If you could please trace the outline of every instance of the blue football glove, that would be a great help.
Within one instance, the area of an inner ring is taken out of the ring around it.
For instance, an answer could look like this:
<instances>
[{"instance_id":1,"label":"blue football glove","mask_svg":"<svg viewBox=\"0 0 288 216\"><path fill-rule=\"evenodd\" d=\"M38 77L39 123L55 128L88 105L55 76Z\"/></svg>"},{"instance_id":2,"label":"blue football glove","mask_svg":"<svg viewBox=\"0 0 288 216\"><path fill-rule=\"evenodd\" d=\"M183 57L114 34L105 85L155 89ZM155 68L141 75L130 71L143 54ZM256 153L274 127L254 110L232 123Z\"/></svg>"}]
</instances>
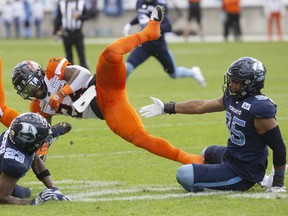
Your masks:
<instances>
[{"instance_id":1,"label":"blue football glove","mask_svg":"<svg viewBox=\"0 0 288 216\"><path fill-rule=\"evenodd\" d=\"M70 201L70 199L63 194L57 187L54 187L53 190L54 194L54 198L52 199L57 200L61 200L62 202L62 200L66 201Z\"/></svg>"},{"instance_id":2,"label":"blue football glove","mask_svg":"<svg viewBox=\"0 0 288 216\"><path fill-rule=\"evenodd\" d=\"M53 190L54 189L49 189L48 188L44 189L41 193L39 193L38 197L36 197L36 198L32 200L32 205L38 205L43 203L49 200L55 199L54 198L55 194Z\"/></svg>"}]
</instances>

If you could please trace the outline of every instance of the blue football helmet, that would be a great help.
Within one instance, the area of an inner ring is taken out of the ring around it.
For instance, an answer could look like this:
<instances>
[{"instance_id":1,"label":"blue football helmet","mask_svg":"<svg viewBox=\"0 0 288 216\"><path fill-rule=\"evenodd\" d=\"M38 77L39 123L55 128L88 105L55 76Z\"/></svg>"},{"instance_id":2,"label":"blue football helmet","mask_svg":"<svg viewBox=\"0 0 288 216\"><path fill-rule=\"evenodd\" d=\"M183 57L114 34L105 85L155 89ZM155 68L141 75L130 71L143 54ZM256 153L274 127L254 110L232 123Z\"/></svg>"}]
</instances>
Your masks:
<instances>
[{"instance_id":1,"label":"blue football helmet","mask_svg":"<svg viewBox=\"0 0 288 216\"><path fill-rule=\"evenodd\" d=\"M260 91L264 86L265 77L266 73L266 69L262 62L254 58L250 57L242 57L231 64L230 66L224 75L224 82L222 86L224 94L229 97L236 98L234 99L239 100L247 96L255 94L260 94ZM242 87L237 91L233 91L229 86L231 81L235 81L241 84Z\"/></svg>"},{"instance_id":2,"label":"blue football helmet","mask_svg":"<svg viewBox=\"0 0 288 216\"><path fill-rule=\"evenodd\" d=\"M17 95L18 93L22 98L26 99L33 100L34 98L35 97L39 99L43 99L46 97L47 93L47 89L46 85L44 81L45 74L43 68L37 63L33 61L24 61L16 65L12 73L12 82L14 87L17 91Z\"/></svg>"},{"instance_id":3,"label":"blue football helmet","mask_svg":"<svg viewBox=\"0 0 288 216\"><path fill-rule=\"evenodd\" d=\"M51 142L52 138L52 132L50 124L48 124L47 120L42 116L38 114L28 112L30 113L24 113L16 117L12 122L9 128L10 132L9 133L9 138L11 142L24 151L29 153L33 153L37 151L45 142Z\"/></svg>"}]
</instances>

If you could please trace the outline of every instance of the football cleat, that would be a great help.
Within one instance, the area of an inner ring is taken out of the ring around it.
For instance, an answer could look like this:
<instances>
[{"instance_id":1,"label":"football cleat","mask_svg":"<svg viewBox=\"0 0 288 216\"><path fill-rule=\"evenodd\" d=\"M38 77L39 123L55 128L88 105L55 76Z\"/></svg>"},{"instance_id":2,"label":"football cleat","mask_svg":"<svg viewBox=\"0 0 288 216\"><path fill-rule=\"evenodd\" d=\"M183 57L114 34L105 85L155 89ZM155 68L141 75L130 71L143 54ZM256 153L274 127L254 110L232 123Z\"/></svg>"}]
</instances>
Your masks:
<instances>
[{"instance_id":1,"label":"football cleat","mask_svg":"<svg viewBox=\"0 0 288 216\"><path fill-rule=\"evenodd\" d=\"M52 137L57 139L58 137L67 133L72 129L72 127L69 123L65 122L61 122L57 124L52 126L51 128L52 132ZM37 152L40 158L45 162L46 159L48 154L49 149L52 143L51 141L43 144L42 146Z\"/></svg>"},{"instance_id":2,"label":"football cleat","mask_svg":"<svg viewBox=\"0 0 288 216\"><path fill-rule=\"evenodd\" d=\"M204 77L199 67L198 66L194 66L193 68L192 66L193 76L193 77L198 84L202 87L204 87L202 88L206 87L206 82Z\"/></svg>"},{"instance_id":3,"label":"football cleat","mask_svg":"<svg viewBox=\"0 0 288 216\"><path fill-rule=\"evenodd\" d=\"M65 122L61 122L57 124L52 126L52 134L53 138L56 137L60 137L58 136L63 135L67 133L71 130L72 126L69 123Z\"/></svg>"},{"instance_id":4,"label":"football cleat","mask_svg":"<svg viewBox=\"0 0 288 216\"><path fill-rule=\"evenodd\" d=\"M163 19L165 14L165 8L163 6L157 5L153 10L150 17L151 20L159 22L162 22Z\"/></svg>"}]
</instances>

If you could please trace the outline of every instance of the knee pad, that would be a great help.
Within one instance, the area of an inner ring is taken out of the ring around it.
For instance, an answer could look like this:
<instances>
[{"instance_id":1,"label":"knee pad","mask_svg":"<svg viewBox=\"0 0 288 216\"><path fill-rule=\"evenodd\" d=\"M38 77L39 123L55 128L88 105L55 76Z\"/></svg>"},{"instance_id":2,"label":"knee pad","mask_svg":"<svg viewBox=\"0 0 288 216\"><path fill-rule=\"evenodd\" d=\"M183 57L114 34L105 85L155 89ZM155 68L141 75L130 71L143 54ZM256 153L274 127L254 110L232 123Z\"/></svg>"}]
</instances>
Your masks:
<instances>
[{"instance_id":1,"label":"knee pad","mask_svg":"<svg viewBox=\"0 0 288 216\"><path fill-rule=\"evenodd\" d=\"M176 175L176 178L178 182L185 190L189 192L193 192L194 190L194 172L193 165L191 164L186 164L188 165L184 165L179 168Z\"/></svg>"},{"instance_id":2,"label":"knee pad","mask_svg":"<svg viewBox=\"0 0 288 216\"><path fill-rule=\"evenodd\" d=\"M13 191L12 196L17 197L23 199L23 198L27 198L31 196L31 190L29 188L18 185L15 185L15 187Z\"/></svg>"}]
</instances>

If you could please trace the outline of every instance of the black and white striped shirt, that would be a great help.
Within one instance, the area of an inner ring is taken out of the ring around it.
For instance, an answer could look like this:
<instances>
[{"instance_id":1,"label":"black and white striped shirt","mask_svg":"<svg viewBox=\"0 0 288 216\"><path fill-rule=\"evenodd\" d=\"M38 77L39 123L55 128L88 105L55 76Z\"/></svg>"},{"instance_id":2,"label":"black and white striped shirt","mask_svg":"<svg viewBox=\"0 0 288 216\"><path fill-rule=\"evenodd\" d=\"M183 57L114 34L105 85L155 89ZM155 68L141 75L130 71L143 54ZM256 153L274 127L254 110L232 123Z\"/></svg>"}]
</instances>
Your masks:
<instances>
[{"instance_id":1,"label":"black and white striped shirt","mask_svg":"<svg viewBox=\"0 0 288 216\"><path fill-rule=\"evenodd\" d=\"M55 19L54 34L62 27L63 30L73 31L77 30L81 30L83 23L83 21L89 19L89 15L85 7L85 1L83 0L60 0L58 4L57 14ZM77 19L73 18L73 13L76 13L80 15Z\"/></svg>"}]
</instances>

